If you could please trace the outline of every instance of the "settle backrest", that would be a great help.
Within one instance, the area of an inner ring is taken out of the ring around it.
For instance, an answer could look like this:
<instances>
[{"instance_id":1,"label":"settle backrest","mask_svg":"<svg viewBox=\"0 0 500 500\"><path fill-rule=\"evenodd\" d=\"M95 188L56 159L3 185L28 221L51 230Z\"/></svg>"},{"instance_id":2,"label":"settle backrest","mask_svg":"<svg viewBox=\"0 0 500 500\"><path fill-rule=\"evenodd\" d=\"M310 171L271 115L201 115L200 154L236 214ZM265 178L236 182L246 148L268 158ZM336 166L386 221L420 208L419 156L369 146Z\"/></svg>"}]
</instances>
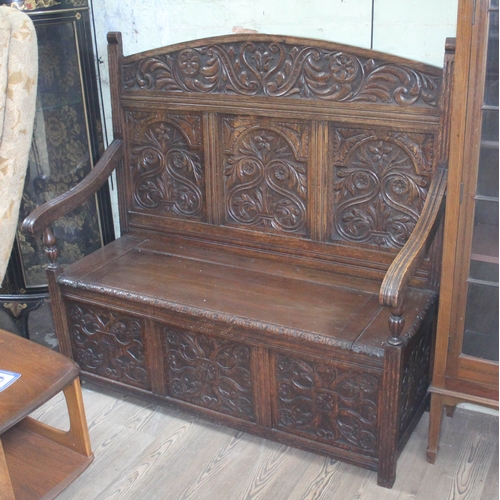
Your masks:
<instances>
[{"instance_id":1,"label":"settle backrest","mask_svg":"<svg viewBox=\"0 0 500 500\"><path fill-rule=\"evenodd\" d=\"M122 232L181 237L230 248L264 251L269 256L293 259L350 274L380 279L415 227L424 206L431 181L440 163L446 163L446 103L448 80L440 68L376 52L323 41L265 35L230 35L175 45L123 57L120 33L108 34L114 135L125 142L124 164L118 172L119 202ZM421 279L427 279L429 264L420 270Z\"/></svg>"}]
</instances>

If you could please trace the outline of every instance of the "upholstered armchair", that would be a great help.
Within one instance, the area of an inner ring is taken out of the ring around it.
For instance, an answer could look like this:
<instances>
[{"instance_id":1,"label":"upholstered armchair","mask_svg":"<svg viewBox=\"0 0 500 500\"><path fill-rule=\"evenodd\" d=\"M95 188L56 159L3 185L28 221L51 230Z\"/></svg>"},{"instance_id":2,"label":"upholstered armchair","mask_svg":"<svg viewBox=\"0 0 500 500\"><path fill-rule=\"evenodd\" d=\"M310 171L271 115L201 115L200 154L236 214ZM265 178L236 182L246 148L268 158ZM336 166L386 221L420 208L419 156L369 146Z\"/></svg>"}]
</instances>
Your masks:
<instances>
[{"instance_id":1,"label":"upholstered armchair","mask_svg":"<svg viewBox=\"0 0 500 500\"><path fill-rule=\"evenodd\" d=\"M0 10L0 283L4 276L10 255L15 235L32 137L35 112L38 60L36 33L32 22L27 15L13 8L2 6Z\"/></svg>"}]
</instances>

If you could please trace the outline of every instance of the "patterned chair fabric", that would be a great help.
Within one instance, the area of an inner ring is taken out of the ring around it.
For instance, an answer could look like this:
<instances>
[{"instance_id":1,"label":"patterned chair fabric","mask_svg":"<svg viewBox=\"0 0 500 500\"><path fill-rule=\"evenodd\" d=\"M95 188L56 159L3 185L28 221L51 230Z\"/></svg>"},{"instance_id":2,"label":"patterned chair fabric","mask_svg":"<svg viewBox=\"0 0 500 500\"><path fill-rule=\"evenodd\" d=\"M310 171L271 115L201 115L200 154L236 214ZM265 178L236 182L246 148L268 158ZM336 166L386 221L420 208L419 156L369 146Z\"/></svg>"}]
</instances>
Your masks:
<instances>
[{"instance_id":1,"label":"patterned chair fabric","mask_svg":"<svg viewBox=\"0 0 500 500\"><path fill-rule=\"evenodd\" d=\"M38 55L35 29L31 20L26 14L9 7L1 6L0 11L0 281L3 279L10 255L15 235L32 137L35 111L38 67Z\"/></svg>"}]
</instances>

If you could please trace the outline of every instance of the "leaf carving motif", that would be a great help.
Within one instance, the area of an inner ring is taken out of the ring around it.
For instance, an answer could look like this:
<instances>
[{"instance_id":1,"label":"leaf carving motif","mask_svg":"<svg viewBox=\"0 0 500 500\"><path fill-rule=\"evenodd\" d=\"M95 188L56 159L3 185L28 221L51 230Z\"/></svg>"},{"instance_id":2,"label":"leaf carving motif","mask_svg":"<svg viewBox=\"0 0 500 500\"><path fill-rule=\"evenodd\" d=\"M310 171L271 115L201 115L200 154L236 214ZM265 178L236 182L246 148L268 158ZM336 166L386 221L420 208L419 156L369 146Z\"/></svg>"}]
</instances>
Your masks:
<instances>
[{"instance_id":1,"label":"leaf carving motif","mask_svg":"<svg viewBox=\"0 0 500 500\"><path fill-rule=\"evenodd\" d=\"M163 116L156 116L147 118L133 125L138 131L135 136L132 145L131 171L134 188L134 201L139 208L169 213L182 216L201 217L203 206L203 193L202 188L204 183L201 153L190 146L184 133L171 117Z\"/></svg>"},{"instance_id":2,"label":"leaf carving motif","mask_svg":"<svg viewBox=\"0 0 500 500\"><path fill-rule=\"evenodd\" d=\"M353 369L319 363L277 354L276 360L278 427L284 427L288 431L344 448L374 455L377 445L377 405L379 381L375 376Z\"/></svg>"},{"instance_id":3,"label":"leaf carving motif","mask_svg":"<svg viewBox=\"0 0 500 500\"><path fill-rule=\"evenodd\" d=\"M208 45L164 54L123 65L122 70L124 89L150 89L159 91L196 93L299 98L352 102L359 101L375 102L406 106L415 104L419 106L436 107L440 83L439 77L404 66L355 55L344 51L330 51L311 46L262 41L258 42L238 42Z\"/></svg>"},{"instance_id":4,"label":"leaf carving motif","mask_svg":"<svg viewBox=\"0 0 500 500\"><path fill-rule=\"evenodd\" d=\"M274 230L304 234L306 219L307 179L306 162L298 161L289 143L277 132L269 128L254 129L248 133L241 135L234 147L232 154L226 155L225 176L227 219L246 226L257 226Z\"/></svg>"},{"instance_id":5,"label":"leaf carving motif","mask_svg":"<svg viewBox=\"0 0 500 500\"><path fill-rule=\"evenodd\" d=\"M142 334L143 326L139 319L97 307L74 303L70 303L68 307L68 320L73 351L77 360L84 370L108 378L147 389L149 388L149 378L146 370Z\"/></svg>"},{"instance_id":6,"label":"leaf carving motif","mask_svg":"<svg viewBox=\"0 0 500 500\"><path fill-rule=\"evenodd\" d=\"M334 230L333 237L349 241L373 244L381 247L398 248L402 247L415 227L424 204L428 189L428 180L426 176L417 174L413 155L408 154L407 149L390 137L380 138L373 134L357 134L348 139L352 145L348 153L339 146L340 156L345 158L346 165L336 167L336 178L333 186L334 196Z\"/></svg>"},{"instance_id":7,"label":"leaf carving motif","mask_svg":"<svg viewBox=\"0 0 500 500\"><path fill-rule=\"evenodd\" d=\"M174 397L218 411L231 414L249 420L255 421L250 368L250 350L242 344L237 343L197 334L196 335L166 326L165 330L170 392Z\"/></svg>"}]
</instances>

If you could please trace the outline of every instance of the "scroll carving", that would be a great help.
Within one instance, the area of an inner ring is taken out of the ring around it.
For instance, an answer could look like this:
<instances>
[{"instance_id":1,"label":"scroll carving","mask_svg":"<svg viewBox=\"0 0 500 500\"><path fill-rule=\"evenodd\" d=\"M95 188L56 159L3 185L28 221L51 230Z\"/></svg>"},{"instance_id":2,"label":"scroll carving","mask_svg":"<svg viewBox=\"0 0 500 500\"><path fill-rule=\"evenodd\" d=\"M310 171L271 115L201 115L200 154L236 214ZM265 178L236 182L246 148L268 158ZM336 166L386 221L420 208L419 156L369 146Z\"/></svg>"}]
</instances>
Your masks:
<instances>
[{"instance_id":1,"label":"scroll carving","mask_svg":"<svg viewBox=\"0 0 500 500\"><path fill-rule=\"evenodd\" d=\"M238 127L238 119L233 120L228 118L225 122L226 130L230 130L225 139L225 157L225 198L227 222L235 222L244 226L264 228L276 231L306 234L307 208L307 164L303 155L307 153L307 130L304 125L278 124L263 121L258 125L256 121L254 126Z\"/></svg>"},{"instance_id":2,"label":"scroll carving","mask_svg":"<svg viewBox=\"0 0 500 500\"><path fill-rule=\"evenodd\" d=\"M139 209L188 217L202 217L204 205L203 189L204 185L203 156L201 149L201 121L199 116L175 116L160 114L150 115L138 113L129 113L128 118L132 130L136 130L131 144L131 173L133 185L133 196L135 204Z\"/></svg>"},{"instance_id":3,"label":"scroll carving","mask_svg":"<svg viewBox=\"0 0 500 500\"><path fill-rule=\"evenodd\" d=\"M297 359L278 354L276 360L278 426L288 431L347 449L375 455L377 447L377 406L379 379L373 375L350 369Z\"/></svg>"},{"instance_id":4,"label":"scroll carving","mask_svg":"<svg viewBox=\"0 0 500 500\"><path fill-rule=\"evenodd\" d=\"M250 349L242 344L202 335L195 335L167 327L165 329L168 366L168 373L170 392L172 396L203 407L249 420L255 421L250 365Z\"/></svg>"},{"instance_id":5,"label":"scroll carving","mask_svg":"<svg viewBox=\"0 0 500 500\"><path fill-rule=\"evenodd\" d=\"M75 358L85 371L128 384L148 389L150 385L145 363L144 348L142 337L143 325L139 319L97 307L74 303L69 303L68 308L68 320L72 345Z\"/></svg>"},{"instance_id":6,"label":"scroll carving","mask_svg":"<svg viewBox=\"0 0 500 500\"><path fill-rule=\"evenodd\" d=\"M316 47L268 41L240 41L231 43L211 44L147 58L122 66L122 79L125 89L151 89L157 91L297 98L329 101L386 103L401 106L415 105L429 107L437 107L440 77L405 66L360 56L341 50L326 50Z\"/></svg>"},{"instance_id":7,"label":"scroll carving","mask_svg":"<svg viewBox=\"0 0 500 500\"><path fill-rule=\"evenodd\" d=\"M416 225L427 196L430 175L433 167L433 136L424 134L382 133L350 129L334 129L332 145L335 172L333 186L333 238L354 242L371 244L384 248L402 248Z\"/></svg>"}]
</instances>

